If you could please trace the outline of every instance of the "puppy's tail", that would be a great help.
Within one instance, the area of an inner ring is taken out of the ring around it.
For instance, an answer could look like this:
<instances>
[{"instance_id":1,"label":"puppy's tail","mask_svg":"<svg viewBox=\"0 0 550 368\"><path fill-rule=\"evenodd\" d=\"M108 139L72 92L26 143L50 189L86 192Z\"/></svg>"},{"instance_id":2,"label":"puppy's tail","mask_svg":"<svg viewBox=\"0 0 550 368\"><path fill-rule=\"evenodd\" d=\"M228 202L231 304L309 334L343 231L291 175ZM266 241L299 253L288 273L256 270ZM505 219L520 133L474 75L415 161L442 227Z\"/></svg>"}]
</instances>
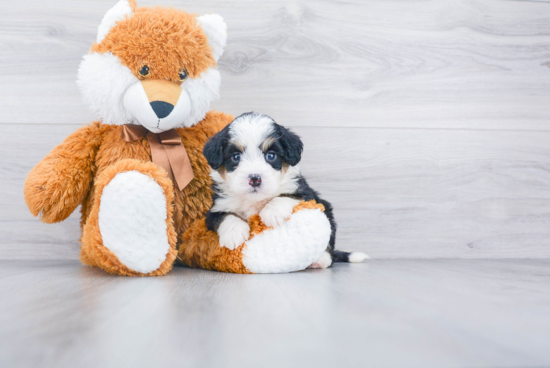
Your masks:
<instances>
[{"instance_id":1,"label":"puppy's tail","mask_svg":"<svg viewBox=\"0 0 550 368\"><path fill-rule=\"evenodd\" d=\"M367 254L360 252L346 252L335 250L333 251L334 261L336 262L340 262L359 263L365 260L370 258Z\"/></svg>"}]
</instances>

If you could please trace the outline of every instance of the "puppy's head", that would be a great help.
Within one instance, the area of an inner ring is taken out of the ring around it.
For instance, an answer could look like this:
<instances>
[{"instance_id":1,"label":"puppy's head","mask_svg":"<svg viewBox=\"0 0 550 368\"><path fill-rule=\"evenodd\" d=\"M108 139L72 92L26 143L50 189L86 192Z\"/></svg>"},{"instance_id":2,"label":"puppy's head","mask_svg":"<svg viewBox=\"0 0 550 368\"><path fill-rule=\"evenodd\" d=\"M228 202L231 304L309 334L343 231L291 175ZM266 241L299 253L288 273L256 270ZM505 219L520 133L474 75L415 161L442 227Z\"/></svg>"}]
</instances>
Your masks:
<instances>
[{"instance_id":1,"label":"puppy's head","mask_svg":"<svg viewBox=\"0 0 550 368\"><path fill-rule=\"evenodd\" d=\"M295 188L297 177L299 173L297 165L301 159L303 144L299 137L288 129L281 126L268 116L256 113L247 113L238 117L230 124L208 141L204 148L203 153L212 169L211 176L221 189L231 195L245 196L252 200L261 200L291 191Z\"/></svg>"}]
</instances>

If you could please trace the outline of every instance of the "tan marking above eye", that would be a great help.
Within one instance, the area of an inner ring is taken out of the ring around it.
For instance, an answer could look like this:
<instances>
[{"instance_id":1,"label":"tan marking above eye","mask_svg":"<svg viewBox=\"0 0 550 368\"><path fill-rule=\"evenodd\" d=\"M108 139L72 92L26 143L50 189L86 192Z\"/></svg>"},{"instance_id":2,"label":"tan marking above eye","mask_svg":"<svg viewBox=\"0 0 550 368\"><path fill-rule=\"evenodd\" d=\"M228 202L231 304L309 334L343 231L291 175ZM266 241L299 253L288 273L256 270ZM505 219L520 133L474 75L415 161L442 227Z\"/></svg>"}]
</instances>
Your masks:
<instances>
[{"instance_id":1,"label":"tan marking above eye","mask_svg":"<svg viewBox=\"0 0 550 368\"><path fill-rule=\"evenodd\" d=\"M273 143L275 143L275 138L271 137L269 137L261 144L260 148L264 153L270 148Z\"/></svg>"},{"instance_id":2,"label":"tan marking above eye","mask_svg":"<svg viewBox=\"0 0 550 368\"><path fill-rule=\"evenodd\" d=\"M165 80L157 80L154 79L150 80L145 80L141 81L143 87L147 96L149 102L157 101L161 101L169 103L175 106L178 101L182 91L181 86L177 83Z\"/></svg>"},{"instance_id":3,"label":"tan marking above eye","mask_svg":"<svg viewBox=\"0 0 550 368\"><path fill-rule=\"evenodd\" d=\"M235 141L231 141L231 142L235 147L242 152L246 151L245 150L245 148L243 144L241 143L243 142Z\"/></svg>"}]
</instances>

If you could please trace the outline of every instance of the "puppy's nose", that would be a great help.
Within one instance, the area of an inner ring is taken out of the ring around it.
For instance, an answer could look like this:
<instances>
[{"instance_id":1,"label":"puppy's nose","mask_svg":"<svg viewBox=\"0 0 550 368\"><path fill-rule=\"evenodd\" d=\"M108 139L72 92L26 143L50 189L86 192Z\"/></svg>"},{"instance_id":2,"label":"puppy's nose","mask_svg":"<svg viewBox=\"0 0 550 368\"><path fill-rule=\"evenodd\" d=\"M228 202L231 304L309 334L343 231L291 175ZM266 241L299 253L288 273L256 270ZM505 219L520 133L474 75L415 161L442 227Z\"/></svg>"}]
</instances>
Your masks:
<instances>
[{"instance_id":1,"label":"puppy's nose","mask_svg":"<svg viewBox=\"0 0 550 368\"><path fill-rule=\"evenodd\" d=\"M154 101L150 103L150 104L157 117L160 119L167 117L173 110L175 106L171 104L163 101Z\"/></svg>"},{"instance_id":2,"label":"puppy's nose","mask_svg":"<svg viewBox=\"0 0 550 368\"><path fill-rule=\"evenodd\" d=\"M253 187L257 187L261 185L261 179L260 175L255 174L251 174L250 176L249 174L249 185Z\"/></svg>"}]
</instances>

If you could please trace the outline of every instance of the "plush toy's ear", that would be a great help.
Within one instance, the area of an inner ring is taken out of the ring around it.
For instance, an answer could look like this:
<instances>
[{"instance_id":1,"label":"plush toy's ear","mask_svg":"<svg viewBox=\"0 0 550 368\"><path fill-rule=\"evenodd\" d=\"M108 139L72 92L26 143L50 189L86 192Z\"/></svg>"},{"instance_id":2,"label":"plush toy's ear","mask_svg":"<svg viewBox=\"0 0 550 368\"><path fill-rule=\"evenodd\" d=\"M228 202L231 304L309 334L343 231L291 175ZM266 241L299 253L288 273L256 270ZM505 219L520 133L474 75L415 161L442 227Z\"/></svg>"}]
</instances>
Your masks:
<instances>
[{"instance_id":1,"label":"plush toy's ear","mask_svg":"<svg viewBox=\"0 0 550 368\"><path fill-rule=\"evenodd\" d=\"M226 45L227 35L227 26L224 20L220 15L216 14L209 14L197 17L198 24L200 24L203 30L207 37L209 46L211 47L216 63L223 53L224 49Z\"/></svg>"},{"instance_id":2,"label":"plush toy's ear","mask_svg":"<svg viewBox=\"0 0 550 368\"><path fill-rule=\"evenodd\" d=\"M117 4L106 13L101 23L98 28L98 30L96 42L99 43L103 40L113 26L119 21L123 19L127 16L132 14L136 6L136 0L120 0Z\"/></svg>"},{"instance_id":3,"label":"plush toy's ear","mask_svg":"<svg viewBox=\"0 0 550 368\"><path fill-rule=\"evenodd\" d=\"M209 140L205 145L203 149L203 154L207 160L208 164L215 170L219 169L222 165L224 161L224 156L223 152L226 145L227 145L229 132L229 125L219 132L211 138Z\"/></svg>"},{"instance_id":4,"label":"plush toy's ear","mask_svg":"<svg viewBox=\"0 0 550 368\"><path fill-rule=\"evenodd\" d=\"M299 136L293 132L286 128L277 124L278 139L283 149L284 153L284 159L289 165L294 166L300 162L303 149L303 144Z\"/></svg>"}]
</instances>

